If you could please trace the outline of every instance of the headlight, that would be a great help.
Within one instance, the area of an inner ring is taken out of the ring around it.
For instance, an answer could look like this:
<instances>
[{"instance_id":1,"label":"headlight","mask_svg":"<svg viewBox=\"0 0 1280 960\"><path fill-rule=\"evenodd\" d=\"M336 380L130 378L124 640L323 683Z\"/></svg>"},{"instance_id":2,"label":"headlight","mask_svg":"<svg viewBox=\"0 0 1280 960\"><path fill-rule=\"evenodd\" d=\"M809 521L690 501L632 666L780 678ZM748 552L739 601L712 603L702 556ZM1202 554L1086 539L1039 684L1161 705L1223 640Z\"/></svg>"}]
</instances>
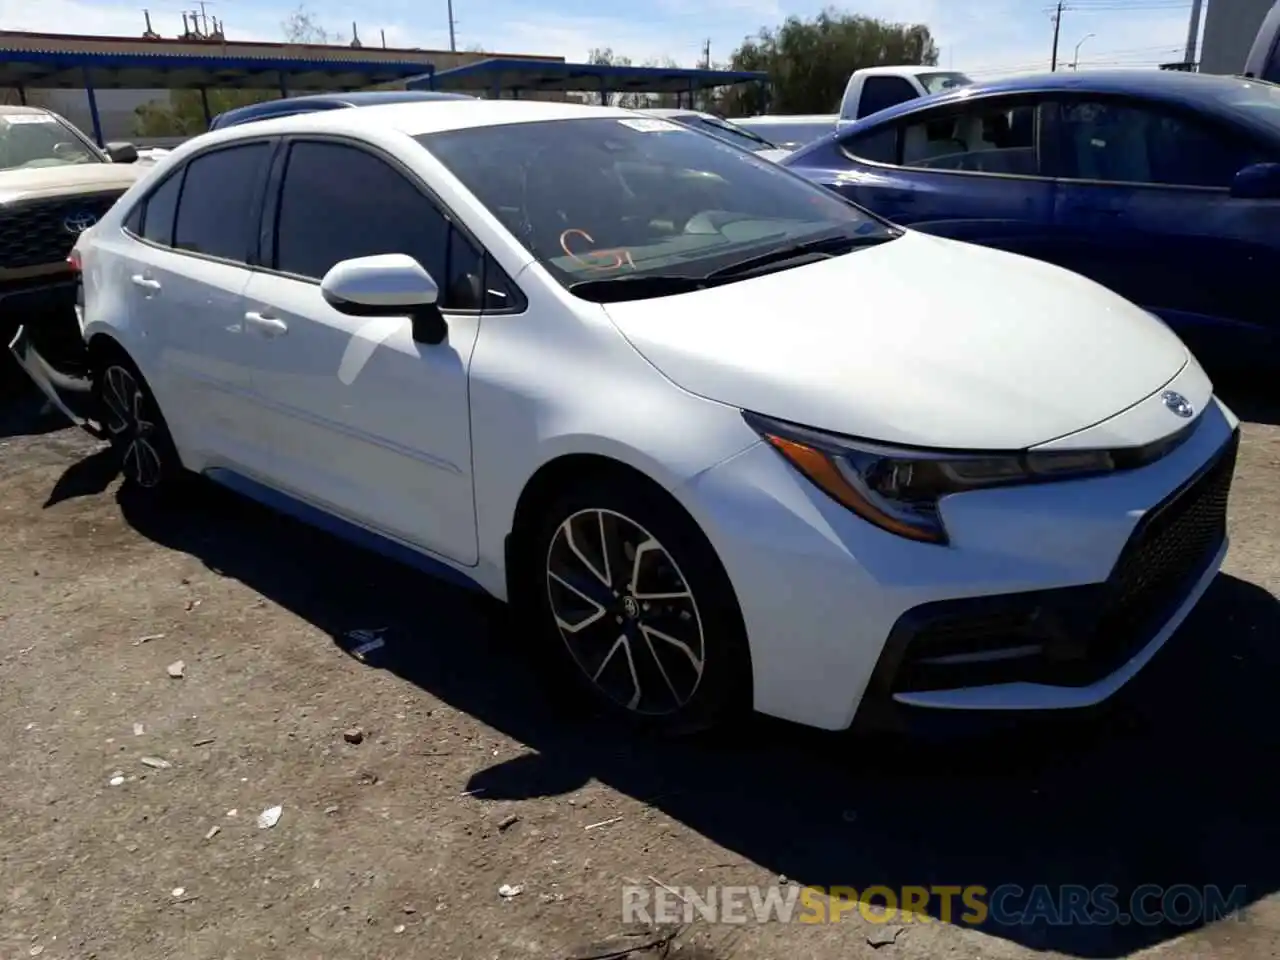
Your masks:
<instances>
[{"instance_id":1,"label":"headlight","mask_svg":"<svg viewBox=\"0 0 1280 960\"><path fill-rule=\"evenodd\" d=\"M1002 452L990 454L897 448L850 439L744 412L746 422L819 488L864 519L889 532L918 541L942 544L949 542L937 507L946 495L993 487L1107 473L1122 466L1113 451Z\"/></svg>"}]
</instances>

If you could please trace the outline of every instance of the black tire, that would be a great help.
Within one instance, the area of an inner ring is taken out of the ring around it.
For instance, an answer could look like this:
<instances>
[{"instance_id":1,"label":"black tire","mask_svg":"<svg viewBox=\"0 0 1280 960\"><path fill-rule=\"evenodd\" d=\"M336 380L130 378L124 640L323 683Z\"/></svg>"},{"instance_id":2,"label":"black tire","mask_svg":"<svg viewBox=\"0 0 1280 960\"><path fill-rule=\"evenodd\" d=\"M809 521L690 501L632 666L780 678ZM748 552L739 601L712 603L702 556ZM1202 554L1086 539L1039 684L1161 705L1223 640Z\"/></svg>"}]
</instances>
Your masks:
<instances>
[{"instance_id":1,"label":"black tire","mask_svg":"<svg viewBox=\"0 0 1280 960\"><path fill-rule=\"evenodd\" d=\"M107 347L95 351L93 365L93 397L95 407L112 448L115 452L125 486L151 494L168 495L182 485L189 475L183 467L166 422L148 385L133 361L119 348Z\"/></svg>"},{"instance_id":2,"label":"black tire","mask_svg":"<svg viewBox=\"0 0 1280 960\"><path fill-rule=\"evenodd\" d=\"M534 624L557 687L567 688L579 705L594 704L596 712L633 730L680 736L721 727L751 710L751 660L740 610L730 582L711 545L692 519L663 491L638 478L625 475L606 475L584 480L558 495L530 524L518 552L512 601L522 622ZM614 545L606 572L600 544L609 537ZM569 546L564 525L571 522L577 540L578 554ZM567 589L566 584L576 569L576 583L595 598ZM631 591L631 577L638 568L641 582ZM597 530L594 543L586 542L592 529Z\"/></svg>"}]
</instances>

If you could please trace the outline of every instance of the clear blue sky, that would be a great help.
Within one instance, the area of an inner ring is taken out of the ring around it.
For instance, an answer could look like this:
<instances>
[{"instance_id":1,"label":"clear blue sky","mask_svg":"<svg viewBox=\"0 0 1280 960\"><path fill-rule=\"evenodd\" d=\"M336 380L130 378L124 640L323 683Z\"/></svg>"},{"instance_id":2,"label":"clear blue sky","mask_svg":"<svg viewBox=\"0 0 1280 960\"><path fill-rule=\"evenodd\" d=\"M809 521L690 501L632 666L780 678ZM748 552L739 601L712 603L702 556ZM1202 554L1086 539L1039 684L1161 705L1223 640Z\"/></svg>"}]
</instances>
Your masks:
<instances>
[{"instance_id":1,"label":"clear blue sky","mask_svg":"<svg viewBox=\"0 0 1280 960\"><path fill-rule=\"evenodd\" d=\"M669 57L683 65L694 65L708 39L713 59L725 59L745 36L782 22L788 15L811 16L824 6L820 0L652 0L629 4L597 0L453 0L458 48L478 45L490 51L553 54L580 60L592 46L610 47L636 61ZM980 75L1048 67L1052 35L1052 0L853 0L840 8L896 21L928 24L941 48L940 64ZM1147 66L1182 58L1191 0L1067 0L1062 22L1060 59L1069 63L1080 41L1080 67ZM172 36L180 29L181 11L198 5L198 0L0 0L0 29L136 35L142 31L142 7L149 7L157 31ZM366 44L376 44L385 30L388 45L448 49L447 0L311 0L306 5L320 24L349 38L354 19ZM206 0L208 11L224 20L229 39L282 39L282 22L297 5L296 0Z\"/></svg>"}]
</instances>

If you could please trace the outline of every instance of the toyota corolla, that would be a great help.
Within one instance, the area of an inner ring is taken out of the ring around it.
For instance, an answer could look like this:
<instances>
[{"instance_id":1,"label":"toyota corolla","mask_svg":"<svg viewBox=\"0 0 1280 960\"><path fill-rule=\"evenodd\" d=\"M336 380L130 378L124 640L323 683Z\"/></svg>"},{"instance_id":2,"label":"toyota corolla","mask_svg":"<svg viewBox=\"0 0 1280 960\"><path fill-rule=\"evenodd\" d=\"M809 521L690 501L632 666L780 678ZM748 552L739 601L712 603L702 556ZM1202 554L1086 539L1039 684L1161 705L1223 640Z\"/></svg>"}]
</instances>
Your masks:
<instances>
[{"instance_id":1,"label":"toyota corolla","mask_svg":"<svg viewBox=\"0 0 1280 960\"><path fill-rule=\"evenodd\" d=\"M1238 425L1180 339L1144 311L1079 275L1011 254L903 230L778 166L668 121L616 109L536 102L484 101L383 106L270 120L201 136L165 157L75 247L103 433L117 448L128 484L159 493L194 472L467 581L521 608L522 638L604 709L661 729L703 728L748 708L827 729L908 713L1074 709L1105 701L1153 657L1195 603L1221 563ZM17 350L38 380L42 369L20 335Z\"/></svg>"}]
</instances>

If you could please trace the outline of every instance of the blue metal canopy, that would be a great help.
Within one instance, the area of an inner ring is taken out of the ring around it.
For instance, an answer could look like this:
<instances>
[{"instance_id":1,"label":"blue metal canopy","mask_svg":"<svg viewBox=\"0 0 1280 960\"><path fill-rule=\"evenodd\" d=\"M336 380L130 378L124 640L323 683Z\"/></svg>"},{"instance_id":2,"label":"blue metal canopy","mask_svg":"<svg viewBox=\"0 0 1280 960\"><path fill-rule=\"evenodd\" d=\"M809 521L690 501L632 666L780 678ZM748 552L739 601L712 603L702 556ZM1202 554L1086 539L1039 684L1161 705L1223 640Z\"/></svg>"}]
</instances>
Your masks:
<instances>
[{"instance_id":1,"label":"blue metal canopy","mask_svg":"<svg viewBox=\"0 0 1280 960\"><path fill-rule=\"evenodd\" d=\"M606 65L526 59L493 58L415 78L406 82L408 89L477 90L498 92L581 91L680 93L751 82L767 82L768 75L762 72L659 67Z\"/></svg>"}]
</instances>

